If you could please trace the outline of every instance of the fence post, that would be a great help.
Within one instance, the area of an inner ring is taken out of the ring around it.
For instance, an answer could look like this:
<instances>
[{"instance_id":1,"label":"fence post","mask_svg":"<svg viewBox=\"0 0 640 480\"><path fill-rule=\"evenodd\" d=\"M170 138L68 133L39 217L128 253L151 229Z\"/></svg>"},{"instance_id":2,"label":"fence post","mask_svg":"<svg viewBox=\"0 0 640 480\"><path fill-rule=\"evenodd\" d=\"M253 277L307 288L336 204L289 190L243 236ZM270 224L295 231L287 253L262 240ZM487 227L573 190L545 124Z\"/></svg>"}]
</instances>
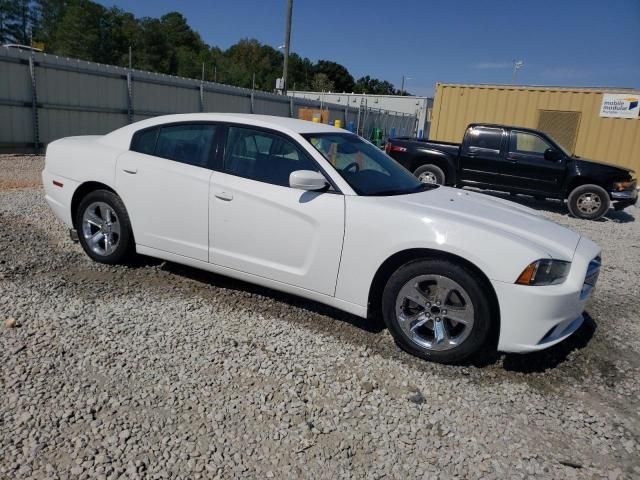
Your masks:
<instances>
[{"instance_id":1,"label":"fence post","mask_svg":"<svg viewBox=\"0 0 640 480\"><path fill-rule=\"evenodd\" d=\"M342 128L347 128L348 122L348 116L349 108L348 97L345 105L344 118L344 127Z\"/></svg>"},{"instance_id":2,"label":"fence post","mask_svg":"<svg viewBox=\"0 0 640 480\"><path fill-rule=\"evenodd\" d=\"M254 92L252 91L250 95L250 113L253 114L254 112Z\"/></svg>"},{"instance_id":3,"label":"fence post","mask_svg":"<svg viewBox=\"0 0 640 480\"><path fill-rule=\"evenodd\" d=\"M130 125L133 121L133 114L134 116L133 107L133 81L132 77L131 72L127 72L127 108L128 122Z\"/></svg>"},{"instance_id":4,"label":"fence post","mask_svg":"<svg viewBox=\"0 0 640 480\"><path fill-rule=\"evenodd\" d=\"M199 102L200 112L204 112L204 86L202 82L201 82L199 86Z\"/></svg>"},{"instance_id":5,"label":"fence post","mask_svg":"<svg viewBox=\"0 0 640 480\"><path fill-rule=\"evenodd\" d=\"M294 97L290 97L290 117L293 118L295 117L294 108Z\"/></svg>"},{"instance_id":6,"label":"fence post","mask_svg":"<svg viewBox=\"0 0 640 480\"><path fill-rule=\"evenodd\" d=\"M32 97L32 111L33 131L34 147L36 150L39 149L39 121L38 117L37 96L37 92L35 70L35 64L32 54L29 58L29 70L31 83Z\"/></svg>"}]
</instances>

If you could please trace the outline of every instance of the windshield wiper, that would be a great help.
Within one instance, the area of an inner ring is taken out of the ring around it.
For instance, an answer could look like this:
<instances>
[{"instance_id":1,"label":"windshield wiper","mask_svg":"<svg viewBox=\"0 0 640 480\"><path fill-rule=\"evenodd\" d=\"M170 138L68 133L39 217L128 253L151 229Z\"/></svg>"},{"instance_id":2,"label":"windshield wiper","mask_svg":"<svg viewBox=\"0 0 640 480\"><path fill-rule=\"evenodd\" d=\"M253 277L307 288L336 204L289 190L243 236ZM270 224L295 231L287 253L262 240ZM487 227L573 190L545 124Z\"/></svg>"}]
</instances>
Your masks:
<instances>
[{"instance_id":1,"label":"windshield wiper","mask_svg":"<svg viewBox=\"0 0 640 480\"><path fill-rule=\"evenodd\" d=\"M394 189L384 190L376 192L370 193L367 195L374 196L383 196L402 195L416 193L436 188L440 185L434 184L425 184L421 183L421 184L414 188L410 189Z\"/></svg>"}]
</instances>

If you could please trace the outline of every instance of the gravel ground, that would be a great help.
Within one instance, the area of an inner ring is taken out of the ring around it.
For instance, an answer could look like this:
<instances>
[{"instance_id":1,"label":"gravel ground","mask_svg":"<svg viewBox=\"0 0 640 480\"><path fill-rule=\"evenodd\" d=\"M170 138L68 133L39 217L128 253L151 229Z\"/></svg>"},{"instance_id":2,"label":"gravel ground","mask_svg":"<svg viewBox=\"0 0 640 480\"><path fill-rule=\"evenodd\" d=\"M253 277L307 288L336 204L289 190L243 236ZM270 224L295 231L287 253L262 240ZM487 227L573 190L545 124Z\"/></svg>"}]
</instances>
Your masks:
<instances>
[{"instance_id":1,"label":"gravel ground","mask_svg":"<svg viewBox=\"0 0 640 480\"><path fill-rule=\"evenodd\" d=\"M144 259L129 267L110 267L91 262L46 206L39 184L41 157L0 157L0 452L0 478L390 478L640 478L640 324L640 209L633 207L596 223L569 218L562 205L518 199L544 212L547 217L587 235L603 247L604 268L584 326L567 341L547 351L531 355L496 355L480 363L448 367L420 361L400 351L384 328L318 304L174 264Z\"/></svg>"}]
</instances>

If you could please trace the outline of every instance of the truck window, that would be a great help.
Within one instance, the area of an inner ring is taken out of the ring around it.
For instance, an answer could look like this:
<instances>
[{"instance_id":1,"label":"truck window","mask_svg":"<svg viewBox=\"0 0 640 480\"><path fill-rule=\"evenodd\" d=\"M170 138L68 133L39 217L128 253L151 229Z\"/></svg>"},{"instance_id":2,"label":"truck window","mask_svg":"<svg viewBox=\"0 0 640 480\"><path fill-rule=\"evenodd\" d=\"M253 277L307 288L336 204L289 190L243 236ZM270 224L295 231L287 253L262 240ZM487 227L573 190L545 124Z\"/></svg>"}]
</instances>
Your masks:
<instances>
[{"instance_id":1,"label":"truck window","mask_svg":"<svg viewBox=\"0 0 640 480\"><path fill-rule=\"evenodd\" d=\"M531 155L544 156L544 151L551 147L546 141L537 135L526 132L512 131L510 135L509 151L512 153Z\"/></svg>"},{"instance_id":2,"label":"truck window","mask_svg":"<svg viewBox=\"0 0 640 480\"><path fill-rule=\"evenodd\" d=\"M472 150L477 149L500 151L503 133L503 129L480 127L474 127L469 129L468 134L468 148Z\"/></svg>"}]
</instances>

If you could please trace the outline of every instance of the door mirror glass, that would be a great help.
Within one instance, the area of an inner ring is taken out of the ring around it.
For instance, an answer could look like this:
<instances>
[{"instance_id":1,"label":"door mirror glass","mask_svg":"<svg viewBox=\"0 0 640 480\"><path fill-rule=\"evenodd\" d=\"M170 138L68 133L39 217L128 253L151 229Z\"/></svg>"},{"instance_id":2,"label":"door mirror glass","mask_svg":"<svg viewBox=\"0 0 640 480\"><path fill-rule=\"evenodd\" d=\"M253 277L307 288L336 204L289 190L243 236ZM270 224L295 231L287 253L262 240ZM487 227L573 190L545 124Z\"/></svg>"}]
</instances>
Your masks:
<instances>
[{"instance_id":1,"label":"door mirror glass","mask_svg":"<svg viewBox=\"0 0 640 480\"><path fill-rule=\"evenodd\" d=\"M321 190L327 187L328 184L324 176L319 172L308 170L298 170L291 173L289 179L289 183L291 188L310 191L314 191Z\"/></svg>"},{"instance_id":2,"label":"door mirror glass","mask_svg":"<svg viewBox=\"0 0 640 480\"><path fill-rule=\"evenodd\" d=\"M559 151L553 148L547 148L544 152L544 158L547 160L552 161L556 161L561 159L563 154Z\"/></svg>"}]
</instances>

